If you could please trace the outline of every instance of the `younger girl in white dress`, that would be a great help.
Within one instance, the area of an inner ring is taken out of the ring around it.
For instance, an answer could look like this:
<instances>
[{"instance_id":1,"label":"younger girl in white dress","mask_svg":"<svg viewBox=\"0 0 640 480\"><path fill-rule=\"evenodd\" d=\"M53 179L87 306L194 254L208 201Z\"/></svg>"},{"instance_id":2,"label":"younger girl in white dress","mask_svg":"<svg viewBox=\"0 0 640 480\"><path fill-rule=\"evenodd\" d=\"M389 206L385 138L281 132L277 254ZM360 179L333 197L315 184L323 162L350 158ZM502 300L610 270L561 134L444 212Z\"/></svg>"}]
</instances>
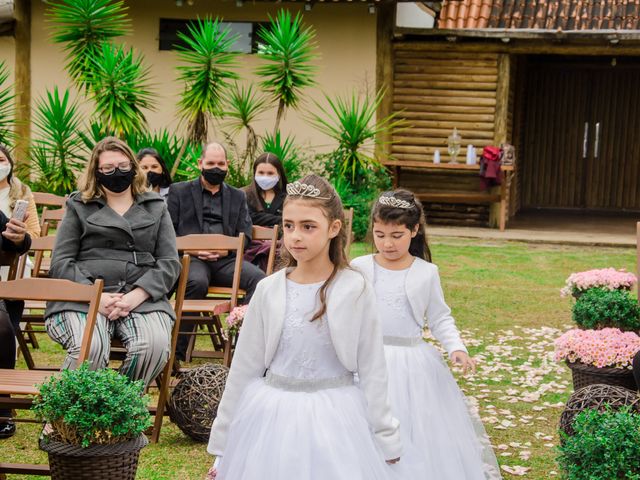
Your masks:
<instances>
[{"instance_id":1,"label":"younger girl in white dress","mask_svg":"<svg viewBox=\"0 0 640 480\"><path fill-rule=\"evenodd\" d=\"M219 480L357 480L416 479L415 475L402 473L408 462L397 462L402 452L397 420L391 415L387 397L388 389L381 330L376 313L375 299L362 274L349 268L343 248L346 240L342 204L334 189L321 177L310 175L288 186L283 215L285 268L260 282L247 310L224 393L211 431L208 452L218 457L207 477ZM353 383L357 372L358 384Z\"/></svg>"},{"instance_id":2,"label":"younger girl in white dress","mask_svg":"<svg viewBox=\"0 0 640 480\"><path fill-rule=\"evenodd\" d=\"M390 400L393 414L399 419L403 443L416 449L421 455L425 464L423 472L415 480L480 480L500 478L496 460L480 420L472 418L464 397L441 355L432 345L423 341L422 334L425 322L433 335L447 351L452 362L461 364L465 372L475 369L475 362L468 354L444 298L437 267L430 262L431 256L426 240L424 214L420 203L411 192L404 190L383 193L372 209L372 232L377 254L359 257L351 265L363 272L374 288L384 336L384 347L389 373Z\"/></svg>"}]
</instances>

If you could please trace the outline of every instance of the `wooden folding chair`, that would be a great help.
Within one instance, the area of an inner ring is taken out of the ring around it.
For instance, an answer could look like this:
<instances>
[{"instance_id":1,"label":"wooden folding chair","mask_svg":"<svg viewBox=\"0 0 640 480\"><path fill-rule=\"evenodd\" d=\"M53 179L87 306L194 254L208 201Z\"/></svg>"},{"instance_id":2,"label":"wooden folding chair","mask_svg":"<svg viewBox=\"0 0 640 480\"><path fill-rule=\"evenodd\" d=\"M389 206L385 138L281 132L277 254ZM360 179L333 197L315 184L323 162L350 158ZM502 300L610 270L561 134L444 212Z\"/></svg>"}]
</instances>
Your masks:
<instances>
[{"instance_id":1,"label":"wooden folding chair","mask_svg":"<svg viewBox=\"0 0 640 480\"><path fill-rule=\"evenodd\" d=\"M67 196L60 196L53 194L45 192L32 192L36 206L50 207L63 208L65 205L67 200Z\"/></svg>"},{"instance_id":2,"label":"wooden folding chair","mask_svg":"<svg viewBox=\"0 0 640 480\"><path fill-rule=\"evenodd\" d=\"M191 257L187 254L183 254L181 262L182 267L177 289L175 293L175 300L172 302L176 317L176 319L172 330L170 355L161 375L155 380L159 385L159 396L155 414L153 430L151 438L151 443L158 443L164 415L167 408L169 391L175 359L175 353L181 322L190 262Z\"/></svg>"},{"instance_id":3,"label":"wooden folding chair","mask_svg":"<svg viewBox=\"0 0 640 480\"><path fill-rule=\"evenodd\" d=\"M45 206L40 217L41 232L41 236L49 235L49 231L53 226L57 226L62 220L67 209L63 208L51 210L46 207Z\"/></svg>"},{"instance_id":4,"label":"wooden folding chair","mask_svg":"<svg viewBox=\"0 0 640 480\"><path fill-rule=\"evenodd\" d=\"M347 239L345 247L345 251L348 259L350 257L350 253L351 245L353 241L353 223L354 211L353 206L349 208L344 210L345 223L345 227L347 234Z\"/></svg>"},{"instance_id":5,"label":"wooden folding chair","mask_svg":"<svg viewBox=\"0 0 640 480\"><path fill-rule=\"evenodd\" d=\"M7 299L19 299L33 301L63 301L89 303L89 308L78 361L83 363L88 357L103 287L103 280L97 280L94 285L85 285L65 280L34 278L28 278L4 282L0 282L0 298ZM0 397L0 407L7 409L30 409L32 404L32 397L38 394L40 384L45 383L55 372L0 369L0 394L14 395L18 397ZM41 465L0 463L0 477L5 474L30 474L49 475L49 466Z\"/></svg>"},{"instance_id":6,"label":"wooden folding chair","mask_svg":"<svg viewBox=\"0 0 640 480\"><path fill-rule=\"evenodd\" d=\"M38 348L38 342L36 338L36 333L44 333L43 328L35 329L34 326L40 325L44 325L44 319L42 313L35 313L44 311L46 307L46 302L42 301L25 301L25 308L21 323L25 323L24 328L20 328L16 332L16 336L20 353L22 354L29 369L36 370L54 370L57 368L51 367L37 367L29 348L29 342L34 348ZM51 255L55 244L55 236L46 236L33 239L30 251L34 253L34 266L31 272L31 277L47 277L51 257L46 255ZM18 278L23 278L27 255L23 255L20 259L18 269ZM46 268L42 267L46 264Z\"/></svg>"},{"instance_id":7,"label":"wooden folding chair","mask_svg":"<svg viewBox=\"0 0 640 480\"><path fill-rule=\"evenodd\" d=\"M277 225L271 227L253 226L252 233L252 240L267 240L271 242L268 258L267 268L265 273L268 277L273 272L275 265L278 244L279 226Z\"/></svg>"},{"instance_id":8,"label":"wooden folding chair","mask_svg":"<svg viewBox=\"0 0 640 480\"><path fill-rule=\"evenodd\" d=\"M196 332L183 333L192 336L186 356L187 362L194 356L205 358L222 358L225 365L229 366L231 361L233 339L224 340L222 336L222 326L220 315L230 312L237 304L240 289L239 288L243 259L245 235L241 233L239 237L234 237L212 234L195 234L178 237L176 241L178 251L185 253L194 253L198 251L210 251L221 250L236 251L236 256L232 284L230 288L224 287L225 298L184 299L182 322L197 325L205 325L209 331L204 334L210 336L215 352L201 351L194 351L195 337L200 334ZM203 318L203 313L209 316Z\"/></svg>"}]
</instances>

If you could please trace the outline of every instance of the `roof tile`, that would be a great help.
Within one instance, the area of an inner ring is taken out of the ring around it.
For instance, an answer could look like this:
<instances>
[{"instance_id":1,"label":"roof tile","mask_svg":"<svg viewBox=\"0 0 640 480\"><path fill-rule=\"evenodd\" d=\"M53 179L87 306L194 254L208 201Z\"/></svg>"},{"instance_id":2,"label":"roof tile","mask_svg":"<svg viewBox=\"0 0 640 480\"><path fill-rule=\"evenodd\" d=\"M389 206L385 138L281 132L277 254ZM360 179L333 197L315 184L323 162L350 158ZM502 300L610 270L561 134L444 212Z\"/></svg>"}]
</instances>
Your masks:
<instances>
[{"instance_id":1,"label":"roof tile","mask_svg":"<svg viewBox=\"0 0 640 480\"><path fill-rule=\"evenodd\" d=\"M640 30L640 0L444 0L438 23L438 28L455 29L503 28L520 29L575 30L611 29Z\"/></svg>"}]
</instances>

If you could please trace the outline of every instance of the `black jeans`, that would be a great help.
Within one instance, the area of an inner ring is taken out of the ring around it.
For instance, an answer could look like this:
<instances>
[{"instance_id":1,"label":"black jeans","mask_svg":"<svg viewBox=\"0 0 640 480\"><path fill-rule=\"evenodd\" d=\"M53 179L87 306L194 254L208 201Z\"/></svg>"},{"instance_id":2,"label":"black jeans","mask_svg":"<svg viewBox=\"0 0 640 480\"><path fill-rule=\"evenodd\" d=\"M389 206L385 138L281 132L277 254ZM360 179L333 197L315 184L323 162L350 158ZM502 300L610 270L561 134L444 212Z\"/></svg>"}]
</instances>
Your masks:
<instances>
[{"instance_id":1,"label":"black jeans","mask_svg":"<svg viewBox=\"0 0 640 480\"><path fill-rule=\"evenodd\" d=\"M5 369L14 369L16 361L16 340L15 335L21 319L24 306L24 301L6 301L0 300L0 368ZM6 409L0 409L0 417L6 417L10 416L10 410Z\"/></svg>"},{"instance_id":2,"label":"black jeans","mask_svg":"<svg viewBox=\"0 0 640 480\"><path fill-rule=\"evenodd\" d=\"M206 262L194 257L191 258L186 290L186 299L202 299L206 297L210 285L229 287L232 285L236 256L228 256L212 262ZM265 273L259 267L243 260L240 281L240 287L247 292L245 303L249 301L259 281L265 277ZM189 341L189 335L180 335L177 342L176 357L184 361ZM195 325L181 325L180 332L193 332Z\"/></svg>"}]
</instances>

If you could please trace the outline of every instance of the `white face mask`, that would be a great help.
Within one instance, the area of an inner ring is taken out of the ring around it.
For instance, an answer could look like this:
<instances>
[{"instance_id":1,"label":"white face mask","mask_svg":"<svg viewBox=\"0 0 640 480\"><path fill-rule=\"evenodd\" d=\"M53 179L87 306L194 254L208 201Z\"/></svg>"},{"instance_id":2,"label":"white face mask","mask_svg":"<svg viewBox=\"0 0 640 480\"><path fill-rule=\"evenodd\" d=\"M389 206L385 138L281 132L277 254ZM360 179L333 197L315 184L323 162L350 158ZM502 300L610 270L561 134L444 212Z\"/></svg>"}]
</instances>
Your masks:
<instances>
[{"instance_id":1,"label":"white face mask","mask_svg":"<svg viewBox=\"0 0 640 480\"><path fill-rule=\"evenodd\" d=\"M11 171L11 165L9 164L2 164L4 165L0 165L0 181L4 180L9 174Z\"/></svg>"},{"instance_id":2,"label":"white face mask","mask_svg":"<svg viewBox=\"0 0 640 480\"><path fill-rule=\"evenodd\" d=\"M279 180L279 176L270 176L256 175L255 180L258 185L262 190L267 191L272 189L278 184Z\"/></svg>"}]
</instances>

